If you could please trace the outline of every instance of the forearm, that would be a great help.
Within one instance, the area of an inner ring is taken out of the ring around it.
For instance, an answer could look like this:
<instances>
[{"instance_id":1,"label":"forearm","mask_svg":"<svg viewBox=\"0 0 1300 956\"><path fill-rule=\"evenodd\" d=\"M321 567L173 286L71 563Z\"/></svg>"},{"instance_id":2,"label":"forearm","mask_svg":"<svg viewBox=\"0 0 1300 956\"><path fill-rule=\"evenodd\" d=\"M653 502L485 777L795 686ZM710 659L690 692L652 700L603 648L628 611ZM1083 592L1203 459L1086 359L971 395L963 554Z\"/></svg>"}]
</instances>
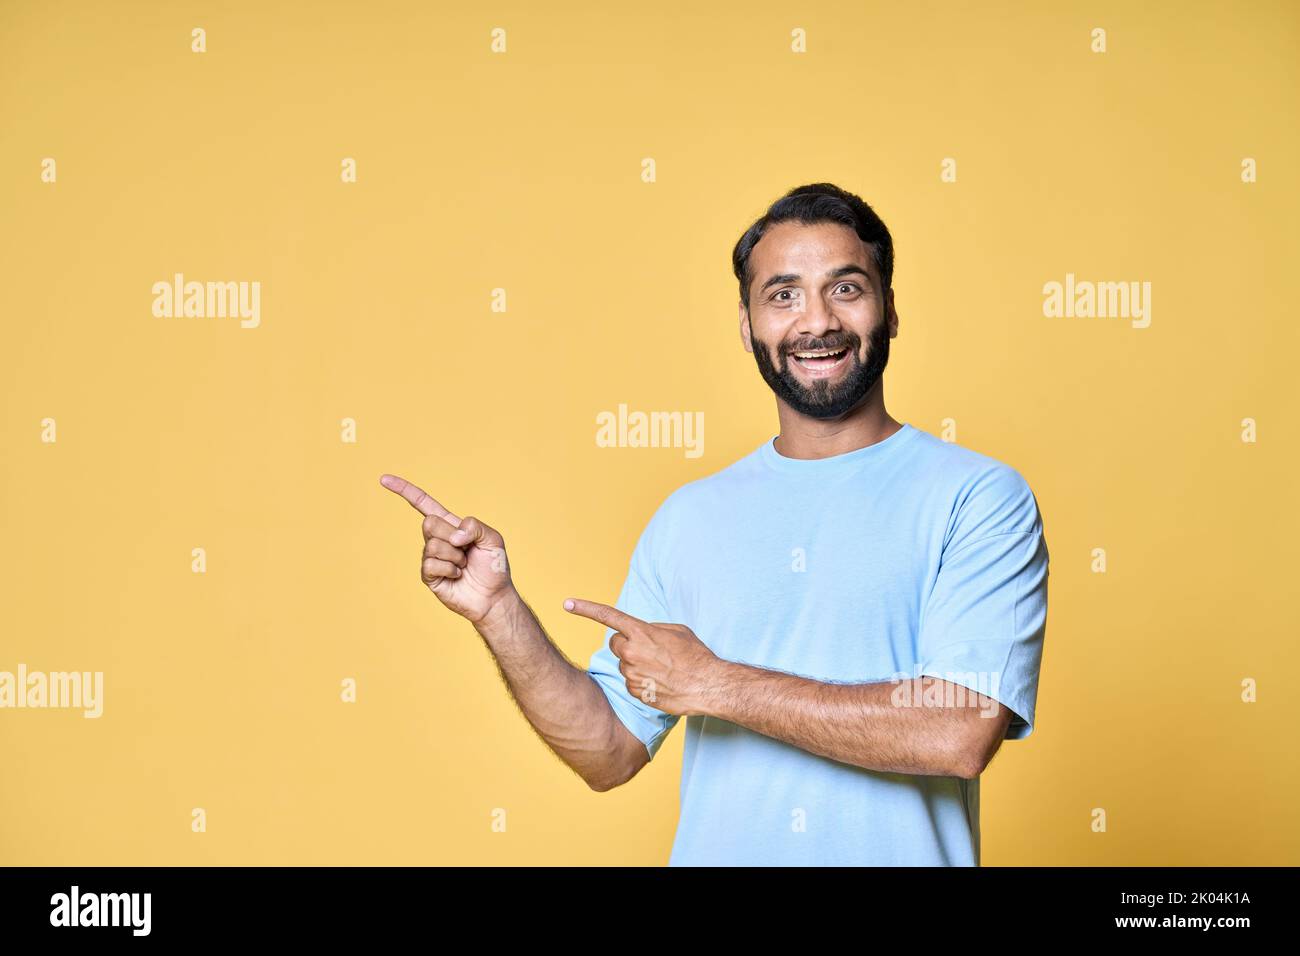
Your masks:
<instances>
[{"instance_id":1,"label":"forearm","mask_svg":"<svg viewBox=\"0 0 1300 956\"><path fill-rule=\"evenodd\" d=\"M494 657L506 685L527 720L557 756L592 786L605 786L621 772L614 766L619 754L613 746L613 721L617 719L602 692L586 671L573 665L551 641L533 611L513 589L489 616L474 625Z\"/></svg>"},{"instance_id":2,"label":"forearm","mask_svg":"<svg viewBox=\"0 0 1300 956\"><path fill-rule=\"evenodd\" d=\"M977 776L985 761L978 742L987 736L988 710L974 703L975 693L967 692L972 701L959 706L914 705L934 698L947 682L927 677L911 681L851 684L833 684L732 662L723 663L705 706L707 713L822 756L872 770L919 775ZM970 723L979 719L987 723L983 729Z\"/></svg>"}]
</instances>

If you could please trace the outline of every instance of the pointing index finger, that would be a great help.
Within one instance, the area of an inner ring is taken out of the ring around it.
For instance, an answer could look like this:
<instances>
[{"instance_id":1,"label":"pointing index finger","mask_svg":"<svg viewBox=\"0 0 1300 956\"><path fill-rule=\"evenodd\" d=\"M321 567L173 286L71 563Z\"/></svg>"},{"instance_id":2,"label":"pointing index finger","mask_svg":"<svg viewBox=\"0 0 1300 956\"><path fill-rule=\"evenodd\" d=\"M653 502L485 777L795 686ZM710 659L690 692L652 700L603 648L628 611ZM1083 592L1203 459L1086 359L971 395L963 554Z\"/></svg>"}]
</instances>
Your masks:
<instances>
[{"instance_id":1,"label":"pointing index finger","mask_svg":"<svg viewBox=\"0 0 1300 956\"><path fill-rule=\"evenodd\" d=\"M569 599L564 602L564 609L576 615L585 617L612 628L621 633L644 626L645 622L608 605L579 599Z\"/></svg>"},{"instance_id":2,"label":"pointing index finger","mask_svg":"<svg viewBox=\"0 0 1300 956\"><path fill-rule=\"evenodd\" d=\"M398 494L410 503L417 511L426 516L449 517L457 524L458 520L434 498L412 483L395 475L383 474L380 479L381 485Z\"/></svg>"}]
</instances>

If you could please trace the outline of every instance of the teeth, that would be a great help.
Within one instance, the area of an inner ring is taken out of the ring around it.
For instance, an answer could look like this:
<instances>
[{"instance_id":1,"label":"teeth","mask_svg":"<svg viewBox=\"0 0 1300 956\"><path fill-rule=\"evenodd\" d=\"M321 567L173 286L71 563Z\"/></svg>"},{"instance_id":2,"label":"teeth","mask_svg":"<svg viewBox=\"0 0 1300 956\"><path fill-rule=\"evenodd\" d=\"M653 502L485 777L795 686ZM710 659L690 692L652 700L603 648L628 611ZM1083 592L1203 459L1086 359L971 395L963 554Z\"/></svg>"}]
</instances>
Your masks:
<instances>
[{"instance_id":1,"label":"teeth","mask_svg":"<svg viewBox=\"0 0 1300 956\"><path fill-rule=\"evenodd\" d=\"M821 358L828 358L837 356L843 353L845 349L841 349L831 352L795 352L794 355L799 358L806 358L810 359Z\"/></svg>"}]
</instances>

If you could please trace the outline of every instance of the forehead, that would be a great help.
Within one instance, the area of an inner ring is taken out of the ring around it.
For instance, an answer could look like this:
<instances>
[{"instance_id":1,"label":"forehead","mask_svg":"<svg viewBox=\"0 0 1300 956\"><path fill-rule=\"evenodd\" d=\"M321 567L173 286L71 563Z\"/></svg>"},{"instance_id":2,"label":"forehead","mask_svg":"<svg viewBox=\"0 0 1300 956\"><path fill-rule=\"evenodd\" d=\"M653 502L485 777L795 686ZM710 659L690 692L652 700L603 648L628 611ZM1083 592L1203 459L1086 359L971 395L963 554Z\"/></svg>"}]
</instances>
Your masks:
<instances>
[{"instance_id":1,"label":"forehead","mask_svg":"<svg viewBox=\"0 0 1300 956\"><path fill-rule=\"evenodd\" d=\"M751 252L750 269L754 281L761 283L774 274L797 274L804 278L819 278L830 270L843 265L856 264L865 268L875 281L879 283L879 275L868 248L851 227L838 223L803 224L796 221L785 221L770 227Z\"/></svg>"}]
</instances>

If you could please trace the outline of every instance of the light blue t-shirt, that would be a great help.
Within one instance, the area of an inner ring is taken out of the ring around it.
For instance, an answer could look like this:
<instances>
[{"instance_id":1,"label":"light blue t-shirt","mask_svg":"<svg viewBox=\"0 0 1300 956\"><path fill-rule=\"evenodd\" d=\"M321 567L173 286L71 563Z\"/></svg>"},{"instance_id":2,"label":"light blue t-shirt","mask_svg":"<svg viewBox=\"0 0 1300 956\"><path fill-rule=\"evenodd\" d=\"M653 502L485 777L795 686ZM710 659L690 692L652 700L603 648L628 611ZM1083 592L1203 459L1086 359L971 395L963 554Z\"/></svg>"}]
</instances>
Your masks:
<instances>
[{"instance_id":1,"label":"light blue t-shirt","mask_svg":"<svg viewBox=\"0 0 1300 956\"><path fill-rule=\"evenodd\" d=\"M942 678L1000 701L1014 713L1006 738L1025 738L1032 731L1047 604L1048 553L1035 497L1019 472L998 461L906 425L886 439L845 454L811 461L780 456L770 440L729 467L674 491L653 515L635 548L617 607L641 620L686 624L718 657L828 682L900 682L924 675ZM979 865L979 780L872 771L816 755L718 718L691 715L686 722L678 827L669 865ZM610 629L588 668L623 723L654 755L678 719L631 695L609 646Z\"/></svg>"}]
</instances>

